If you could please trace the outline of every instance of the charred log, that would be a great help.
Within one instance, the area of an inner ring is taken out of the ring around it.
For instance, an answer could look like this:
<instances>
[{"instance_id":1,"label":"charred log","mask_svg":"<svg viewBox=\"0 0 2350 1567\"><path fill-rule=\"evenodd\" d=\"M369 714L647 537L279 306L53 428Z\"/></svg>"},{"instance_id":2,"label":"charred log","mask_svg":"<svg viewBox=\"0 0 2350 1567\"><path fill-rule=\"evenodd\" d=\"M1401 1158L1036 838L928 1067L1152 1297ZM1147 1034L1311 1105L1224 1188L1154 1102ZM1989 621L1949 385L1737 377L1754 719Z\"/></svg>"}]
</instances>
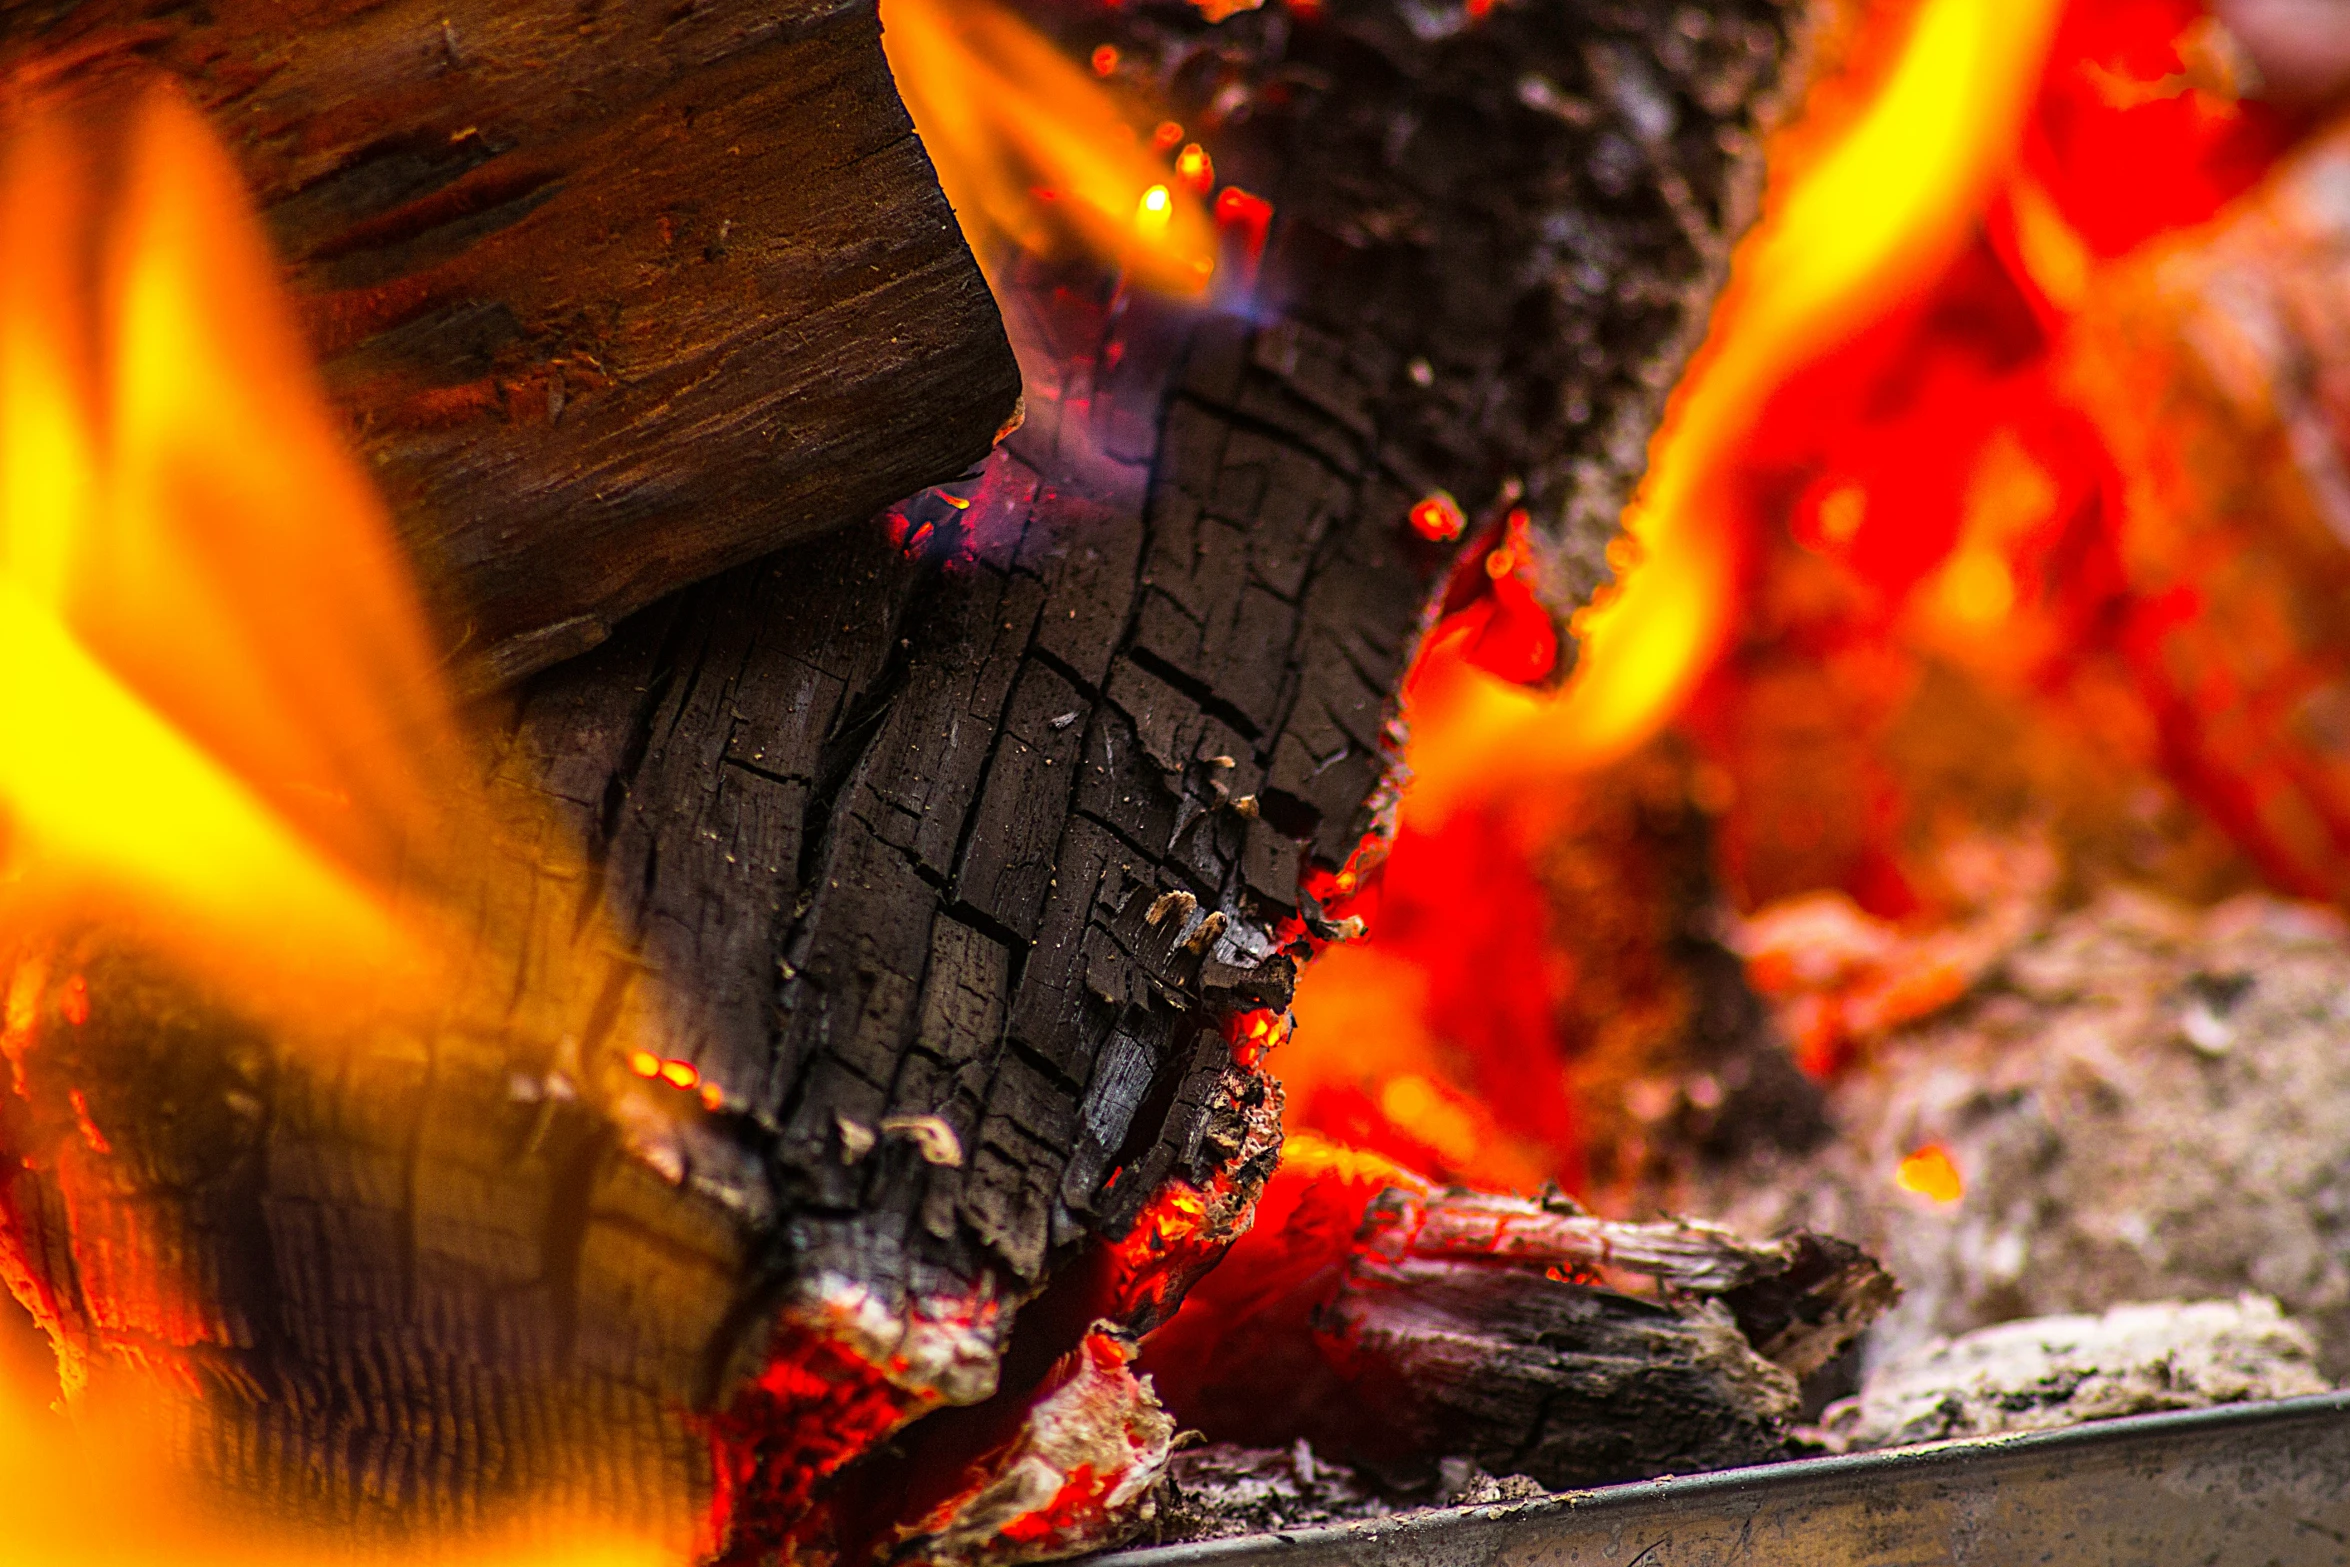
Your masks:
<instances>
[{"instance_id":1,"label":"charred log","mask_svg":"<svg viewBox=\"0 0 2350 1567\"><path fill-rule=\"evenodd\" d=\"M649 10L475 1L332 7L291 24L283 7L237 0L198 8L86 2L57 8L0 7L0 74L98 99L159 68L179 80L229 140L278 240L330 383L433 584L467 676L478 685L524 674L596 644L620 618L686 583L850 521L980 458L1017 407L1018 375L984 286L889 80L871 7L735 3Z\"/></svg>"},{"instance_id":2,"label":"charred log","mask_svg":"<svg viewBox=\"0 0 2350 1567\"><path fill-rule=\"evenodd\" d=\"M1145 1359L1171 1406L1217 1442L1297 1443L1372 1471L1393 1487L1426 1491L1447 1458L1561 1487L1764 1460L1783 1450L1798 1403L1798 1381L1841 1352L1896 1296L1891 1277L1855 1247L1804 1231L1757 1243L1710 1225L1603 1221L1553 1192L1538 1200L1441 1189L1386 1161L1301 1136L1261 1207L1258 1225L1195 1290L1191 1309L1150 1342Z\"/></svg>"},{"instance_id":3,"label":"charred log","mask_svg":"<svg viewBox=\"0 0 2350 1567\"><path fill-rule=\"evenodd\" d=\"M990 1394L1016 1306L1078 1255L1095 1257L1111 1337L1152 1328L1235 1234L1276 1158L1279 1103L1243 1020L1284 1006L1297 964L1333 931L1305 884L1346 864L1378 826L1398 682L1461 552L1408 526L1412 504L1442 488L1492 535L1522 505L1556 601L1588 597L1657 412L1743 224L1790 23L1769 0L1650 10L1545 0L1427 24L1419 6L1351 0L1307 20L1269 9L1211 28L1186 9L1072 16L1065 41L1152 61L1189 121L1220 125L1219 164L1279 212L1256 290L1197 308L1122 296L1096 278L1029 271L1009 281L1006 307L1032 358L1029 421L968 485L689 589L527 688L497 768L502 789L545 805L589 848L586 886L545 878L525 899L562 912L498 968L564 967L587 1021L356 1043L325 1073L259 1039L186 1043L210 1067L174 1088L141 1066L142 990L93 971L74 1023L57 968L26 993L28 1077L7 1134L7 1250L56 1335L94 1362L135 1362L111 1277L81 1241L130 1214L173 1235L172 1332L202 1372L195 1447L228 1485L335 1524L479 1515L549 1488L677 1530L714 1498L718 1546L746 1561L841 1543L825 1498L846 1469L915 1418ZM208 1153L200 1176L111 1165L175 1104L241 1105L241 1139L214 1146L191 1115L172 1125ZM660 1016L676 1077L631 1068L612 1020L632 1006ZM902 1548L956 1536L975 1514L924 1519ZM64 1158L105 1176L73 1188ZM78 1094L101 1071L119 1095Z\"/></svg>"}]
</instances>

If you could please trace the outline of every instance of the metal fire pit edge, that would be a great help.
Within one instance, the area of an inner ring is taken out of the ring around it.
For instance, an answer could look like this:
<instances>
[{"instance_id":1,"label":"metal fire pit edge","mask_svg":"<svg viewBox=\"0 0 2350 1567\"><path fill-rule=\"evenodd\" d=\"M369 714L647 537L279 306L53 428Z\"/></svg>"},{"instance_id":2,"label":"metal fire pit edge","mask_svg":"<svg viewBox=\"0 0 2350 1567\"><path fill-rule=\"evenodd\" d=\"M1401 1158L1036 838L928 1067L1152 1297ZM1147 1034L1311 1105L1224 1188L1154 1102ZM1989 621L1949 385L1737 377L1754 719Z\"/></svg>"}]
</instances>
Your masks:
<instances>
[{"instance_id":1,"label":"metal fire pit edge","mask_svg":"<svg viewBox=\"0 0 2350 1567\"><path fill-rule=\"evenodd\" d=\"M1944 1442L1856 1455L1811 1459L1570 1492L1518 1504L1433 1511L1405 1517L1122 1551L1092 1558L1088 1567L1723 1567L1929 1567L1929 1563L1990 1567L2350 1567L2350 1391L2285 1400L2106 1420L2049 1432Z\"/></svg>"}]
</instances>

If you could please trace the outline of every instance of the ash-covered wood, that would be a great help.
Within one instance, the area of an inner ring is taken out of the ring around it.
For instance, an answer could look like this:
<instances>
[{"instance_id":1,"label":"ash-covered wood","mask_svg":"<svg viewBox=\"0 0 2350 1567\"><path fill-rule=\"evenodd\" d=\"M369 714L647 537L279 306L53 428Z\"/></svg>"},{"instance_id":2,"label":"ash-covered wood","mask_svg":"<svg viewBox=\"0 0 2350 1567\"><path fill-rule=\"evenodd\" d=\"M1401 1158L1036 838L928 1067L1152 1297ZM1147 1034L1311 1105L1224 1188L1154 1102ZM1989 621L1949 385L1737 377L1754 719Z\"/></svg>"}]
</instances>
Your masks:
<instances>
[{"instance_id":1,"label":"ash-covered wood","mask_svg":"<svg viewBox=\"0 0 2350 1567\"><path fill-rule=\"evenodd\" d=\"M170 7L89 0L0 10L0 74L100 94L158 67L179 80L227 138L282 250L327 378L434 587L462 670L476 684L518 676L595 645L622 616L683 585L789 542L863 519L891 499L967 468L1015 413L1018 375L984 286L889 79L871 5L755 0L657 7L467 0L286 7L250 0Z\"/></svg>"},{"instance_id":2,"label":"ash-covered wood","mask_svg":"<svg viewBox=\"0 0 2350 1567\"><path fill-rule=\"evenodd\" d=\"M1397 686L1455 553L1412 534L1406 509L1440 486L1483 521L1514 491L1533 509L1559 600L1588 594L1665 388L1698 329L1757 172L1756 138L1788 48L1788 18L1766 0L1655 9L1540 0L1470 17L1387 0L1344 0L1309 22L1272 8L1212 29L1182 8L1072 12L1066 41L1153 62L1226 171L1278 211L1260 289L1197 309L1115 294L1097 278L1024 272L1006 300L1030 359L1030 421L958 496L795 548L669 599L526 690L498 765L500 788L547 804L588 849L585 884L550 877L521 893L581 946L521 953L514 974L560 969L588 1017L579 1030L366 1042L325 1075L257 1043L185 1092L256 1106L198 1189L144 1177L106 1198L185 1237L192 1345L213 1365L198 1423L222 1481L339 1523L481 1516L547 1488L676 1526L713 1493L738 1558L839 1545L823 1510L833 1476L906 1420L988 1393L1018 1304L1070 1257L1106 1238L1147 1272L1163 1236L1211 1261L1271 1161L1272 1086L1226 1044L1228 1015L1283 1002L1321 914L1298 888L1303 869L1341 865L1378 820ZM57 1318L100 1360L114 1355L107 1276L73 1249L95 1225L40 1162L10 1175L10 1221ZM717 1107L626 1073L612 1018L638 1007ZM79 1138L63 1070L8 1132L11 1152ZM118 1056L123 1092L94 1122L113 1148L164 1100ZM1629 1304L1607 1323L1617 1348L1651 1346L1659 1319ZM1187 1232L1163 1199L1188 1191L1226 1217ZM703 448L646 442L630 458L667 473ZM1145 1290L1134 1327L1172 1303Z\"/></svg>"}]
</instances>

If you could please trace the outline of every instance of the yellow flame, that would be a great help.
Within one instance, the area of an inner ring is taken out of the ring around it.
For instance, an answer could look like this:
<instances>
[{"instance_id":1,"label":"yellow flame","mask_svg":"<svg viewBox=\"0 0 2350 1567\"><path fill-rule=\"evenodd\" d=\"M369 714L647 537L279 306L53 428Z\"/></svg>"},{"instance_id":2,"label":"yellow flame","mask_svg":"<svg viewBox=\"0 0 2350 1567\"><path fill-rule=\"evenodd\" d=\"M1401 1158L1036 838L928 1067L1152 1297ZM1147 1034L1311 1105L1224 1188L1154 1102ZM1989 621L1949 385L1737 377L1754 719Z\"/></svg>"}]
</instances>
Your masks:
<instances>
[{"instance_id":1,"label":"yellow flame","mask_svg":"<svg viewBox=\"0 0 2350 1567\"><path fill-rule=\"evenodd\" d=\"M1017 17L982 0L887 0L882 9L884 43L897 84L956 214L984 264L992 266L1005 243L1043 256L1082 251L1124 268L1129 279L1163 291L1194 295L1206 287L1215 271L1216 233L1194 189L1169 185L1167 168L1124 118L1108 88Z\"/></svg>"},{"instance_id":2,"label":"yellow flame","mask_svg":"<svg viewBox=\"0 0 2350 1567\"><path fill-rule=\"evenodd\" d=\"M22 923L32 908L104 898L170 944L194 931L213 961L233 953L250 974L376 971L407 952L383 893L454 779L455 731L426 628L380 500L343 446L273 284L274 266L228 158L176 94L144 96L121 135L118 174L99 179L97 154L60 110L28 108L16 118L0 180L0 540L0 918Z\"/></svg>"},{"instance_id":3,"label":"yellow flame","mask_svg":"<svg viewBox=\"0 0 2350 1567\"><path fill-rule=\"evenodd\" d=\"M1730 288L1651 448L1651 470L1625 521L1640 555L1616 591L1580 618L1581 664L1562 692L1548 697L1483 679L1465 680L1416 722L1412 758L1420 807L1439 814L1450 800L1513 778L1596 766L1637 746L1670 720L1704 675L1730 626L1737 555L1734 509L1722 488L1761 404L1792 371L1878 316L1945 266L1964 244L2011 159L2043 65L2057 0L1923 0L1897 64L1864 115L1772 204L1735 257Z\"/></svg>"},{"instance_id":4,"label":"yellow flame","mask_svg":"<svg viewBox=\"0 0 2350 1567\"><path fill-rule=\"evenodd\" d=\"M276 267L233 164L193 108L159 86L111 117L82 105L20 104L0 123L0 959L0 1053L32 1047L50 974L41 955L83 929L172 959L200 994L271 1023L292 1044L325 1030L482 1016L519 1050L571 1039L600 986L580 982L586 960L637 971L600 945L609 933L535 895L537 876L568 877L561 847L537 818L499 819L438 671L432 635L388 513L343 440L275 283ZM91 1355L61 1343L57 1379L38 1392L0 1364L0 1563L325 1562L351 1553L219 1527L181 1479L187 1454L89 1388ZM571 1521L517 1512L529 1539L420 1543L418 1559L653 1563L681 1552L603 1532L591 1543L552 1543ZM169 1400L187 1391L155 1371L173 1357L100 1326L106 1366ZM39 1286L0 1211L0 1279L34 1303ZM609 1036L619 1056L656 1028L632 989ZM670 1086L699 1084L696 1068L662 1054ZM90 1158L113 1157L74 1096ZM40 1412L61 1391L73 1420ZM524 984L498 965L529 963Z\"/></svg>"}]
</instances>

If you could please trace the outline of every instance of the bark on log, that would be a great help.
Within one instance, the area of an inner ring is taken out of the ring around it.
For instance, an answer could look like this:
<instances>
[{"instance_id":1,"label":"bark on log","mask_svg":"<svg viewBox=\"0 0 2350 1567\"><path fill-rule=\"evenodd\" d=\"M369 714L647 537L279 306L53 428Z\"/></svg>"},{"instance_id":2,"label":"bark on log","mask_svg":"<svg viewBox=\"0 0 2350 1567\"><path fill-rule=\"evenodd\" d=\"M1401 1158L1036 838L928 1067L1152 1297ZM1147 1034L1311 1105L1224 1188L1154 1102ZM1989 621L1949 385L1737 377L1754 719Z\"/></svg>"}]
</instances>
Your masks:
<instances>
[{"instance_id":1,"label":"bark on log","mask_svg":"<svg viewBox=\"0 0 2350 1567\"><path fill-rule=\"evenodd\" d=\"M1029 273L1010 292L1016 330L1041 356L1028 419L959 510L928 500L920 546L857 527L688 589L530 686L499 769L505 784L548 800L590 847L590 883L536 889L550 907L609 910L627 954L568 953L601 1026L360 1043L328 1074L248 1040L159 1053L129 971L31 996L22 1093L7 1100L4 1233L24 1292L91 1365L129 1365L143 1342L116 1308L142 1285L106 1274L145 1223L170 1238L173 1342L204 1368L188 1436L226 1484L337 1525L476 1516L546 1493L676 1530L711 1492L739 1559L810 1545L834 1474L911 1418L990 1391L1018 1302L1103 1239L1121 1328L1146 1328L1221 1242L1270 1165L1277 1090L1225 1037L1232 1014L1282 1004L1319 916L1299 877L1343 864L1378 819L1398 683L1457 553L1410 530L1407 508L1441 486L1481 519L1522 491L1561 599L1587 597L1658 409L1743 225L1790 22L1770 0L1652 8L1554 0L1437 16L1410 0L1344 0L1305 20L1271 8L1210 28L1184 8L1067 17L1065 41L1155 62L1189 123L1218 125L1218 166L1280 212L1257 296L1202 309L1120 297L1087 278ZM717 1108L631 1076L613 1057L610 1016L640 974ZM193 1171L123 1152L201 1149Z\"/></svg>"},{"instance_id":2,"label":"bark on log","mask_svg":"<svg viewBox=\"0 0 2350 1567\"><path fill-rule=\"evenodd\" d=\"M404 0L288 8L258 0L180 8L89 0L65 6L0 5L0 78L101 91L158 67L182 81L228 139L279 243L327 376L432 583L470 682L511 679L595 645L617 620L681 585L849 522L979 459L1017 407L1017 372L985 288L890 82L871 6L788 0L611 9L545 0Z\"/></svg>"}]
</instances>

